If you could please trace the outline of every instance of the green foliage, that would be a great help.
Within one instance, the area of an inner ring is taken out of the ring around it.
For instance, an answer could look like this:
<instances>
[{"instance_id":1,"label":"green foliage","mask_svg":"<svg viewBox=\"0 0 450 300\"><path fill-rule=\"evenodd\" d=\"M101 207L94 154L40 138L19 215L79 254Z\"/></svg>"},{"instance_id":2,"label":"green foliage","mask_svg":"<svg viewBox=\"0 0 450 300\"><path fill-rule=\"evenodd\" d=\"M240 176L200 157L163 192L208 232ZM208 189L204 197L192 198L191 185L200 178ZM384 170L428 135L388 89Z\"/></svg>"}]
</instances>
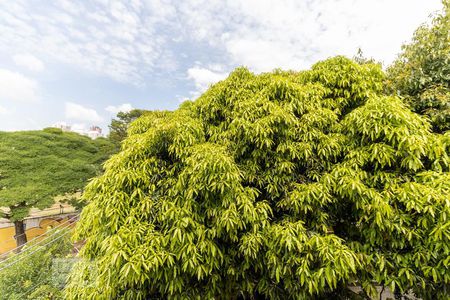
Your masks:
<instances>
[{"instance_id":1,"label":"green foliage","mask_svg":"<svg viewBox=\"0 0 450 300\"><path fill-rule=\"evenodd\" d=\"M411 43L403 46L403 52L388 70L388 85L389 89L403 96L410 104L414 111L429 117L435 131L442 132L450 129L450 1L443 0L444 10L440 13L434 16L431 26L423 25L417 29Z\"/></svg>"},{"instance_id":2,"label":"green foliage","mask_svg":"<svg viewBox=\"0 0 450 300\"><path fill-rule=\"evenodd\" d=\"M53 232L52 238L42 243L32 243L27 245L20 254L14 254L8 258L3 262L0 261L0 299L17 300L31 299L34 300L60 300L64 299L62 293L67 276L67 271L65 274L58 268L61 266L54 266L54 260L61 259L67 262L66 256L69 255L72 247L67 229ZM49 245L45 245L50 241Z\"/></svg>"},{"instance_id":3,"label":"green foliage","mask_svg":"<svg viewBox=\"0 0 450 300\"><path fill-rule=\"evenodd\" d=\"M111 123L109 126L110 132L108 137L115 145L119 146L122 141L126 138L127 134L127 130L131 122L135 120L142 115L148 111L144 110L138 109L134 109L128 112L118 112L117 119L112 119Z\"/></svg>"},{"instance_id":4,"label":"green foliage","mask_svg":"<svg viewBox=\"0 0 450 300\"><path fill-rule=\"evenodd\" d=\"M7 217L12 221L21 220L27 216L31 207L43 208L51 206L54 202L54 196L81 190L85 185L88 179L98 175L101 170L101 163L106 160L114 149L114 145L106 139L93 140L75 133L63 132L58 129L52 128L40 131L0 132L0 207L7 207L11 210Z\"/></svg>"},{"instance_id":5,"label":"green foliage","mask_svg":"<svg viewBox=\"0 0 450 300\"><path fill-rule=\"evenodd\" d=\"M90 183L84 196L92 201L84 210L77 228L77 239L87 239L81 256L95 263L95 274L91 265L80 263L72 274L66 295L68 299L146 299L150 297L176 299L211 299L262 298L273 299L338 298L349 283L362 284L366 294L373 294L375 281L402 292L413 288L423 292L425 285L434 297L449 282L450 186L447 151L450 137L431 133L429 123L422 117L411 112L399 98L382 96L384 75L379 65L369 63L359 64L343 57L336 57L315 64L311 70L299 73L278 71L255 76L245 68L238 68L226 79L213 86L194 102L187 102L174 112L155 112L133 121L121 151L105 163L105 173ZM89 281L89 287L79 283Z\"/></svg>"}]
</instances>

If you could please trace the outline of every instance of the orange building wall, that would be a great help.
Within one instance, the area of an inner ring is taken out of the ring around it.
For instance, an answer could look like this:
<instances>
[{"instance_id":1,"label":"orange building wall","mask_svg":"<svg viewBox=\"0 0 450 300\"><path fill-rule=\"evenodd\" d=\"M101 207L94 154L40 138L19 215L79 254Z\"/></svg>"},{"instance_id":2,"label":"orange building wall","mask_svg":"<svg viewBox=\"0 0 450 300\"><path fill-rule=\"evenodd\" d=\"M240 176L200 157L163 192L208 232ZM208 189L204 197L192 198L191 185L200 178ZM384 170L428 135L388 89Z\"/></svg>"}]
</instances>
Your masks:
<instances>
[{"instance_id":1,"label":"orange building wall","mask_svg":"<svg viewBox=\"0 0 450 300\"><path fill-rule=\"evenodd\" d=\"M28 229L26 231L27 240L29 241L34 238L42 235L46 233L46 231L57 226L62 223L68 220L67 216L66 218L56 220L52 218L46 218L40 221L39 226L40 227L36 227ZM15 230L14 226L9 227L0 228L0 255L15 248L16 246L16 242L14 238ZM69 224L66 224L61 227L67 226ZM72 224L68 226L74 226Z\"/></svg>"}]
</instances>

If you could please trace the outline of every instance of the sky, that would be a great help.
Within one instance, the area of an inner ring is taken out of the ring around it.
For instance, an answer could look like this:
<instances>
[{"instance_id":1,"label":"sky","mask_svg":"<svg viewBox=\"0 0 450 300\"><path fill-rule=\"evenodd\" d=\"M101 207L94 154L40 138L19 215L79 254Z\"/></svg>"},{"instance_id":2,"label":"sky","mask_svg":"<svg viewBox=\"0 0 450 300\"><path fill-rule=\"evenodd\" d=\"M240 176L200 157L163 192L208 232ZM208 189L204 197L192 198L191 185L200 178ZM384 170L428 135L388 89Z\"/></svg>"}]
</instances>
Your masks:
<instances>
[{"instance_id":1,"label":"sky","mask_svg":"<svg viewBox=\"0 0 450 300\"><path fill-rule=\"evenodd\" d=\"M186 99L194 100L213 83L225 78L236 66L245 66L255 73L266 72L277 68L297 70L307 69L316 62L336 55L354 56L360 47L366 57L371 57L388 66L401 50L401 45L410 40L416 28L429 20L429 15L443 7L440 0L205 0L126 0L122 1L100 0L82 1L60 0L49 1L27 0L0 0L0 131L41 129L59 123L66 123L79 130L98 125L106 131L111 119L119 112L137 108L153 110L174 110Z\"/></svg>"}]
</instances>

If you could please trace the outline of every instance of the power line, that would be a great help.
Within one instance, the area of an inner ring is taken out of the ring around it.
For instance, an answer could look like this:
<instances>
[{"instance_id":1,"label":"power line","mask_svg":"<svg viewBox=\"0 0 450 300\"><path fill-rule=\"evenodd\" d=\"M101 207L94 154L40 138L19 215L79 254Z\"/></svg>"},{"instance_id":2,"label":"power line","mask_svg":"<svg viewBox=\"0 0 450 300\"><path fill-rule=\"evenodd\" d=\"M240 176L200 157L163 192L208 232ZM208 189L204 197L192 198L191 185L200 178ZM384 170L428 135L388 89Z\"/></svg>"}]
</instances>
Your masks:
<instances>
[{"instance_id":1,"label":"power line","mask_svg":"<svg viewBox=\"0 0 450 300\"><path fill-rule=\"evenodd\" d=\"M45 233L41 235L35 237L26 243L20 246L14 248L0 255L0 259L5 256L12 252L29 244L35 240L56 230L69 222L79 216L79 214L76 215L61 223L56 226ZM33 246L37 245L41 243L52 236L53 235L50 235L36 242ZM11 258L8 258L0 262L0 264L10 259ZM30 248L26 248L23 252L27 251Z\"/></svg>"},{"instance_id":2,"label":"power line","mask_svg":"<svg viewBox=\"0 0 450 300\"><path fill-rule=\"evenodd\" d=\"M53 228L40 235L36 236L32 239L23 245L16 247L0 255L0 259L3 257L16 250L19 248L23 248L25 246L29 244L35 240L45 235L47 235L53 231L61 227L65 224L69 222L75 218L79 216L79 214L76 215L63 222L59 224ZM39 241L35 244L39 244L43 240ZM42 239L45 240L45 239L46 238Z\"/></svg>"},{"instance_id":3,"label":"power line","mask_svg":"<svg viewBox=\"0 0 450 300\"><path fill-rule=\"evenodd\" d=\"M56 230L79 216L81 214L78 214L61 223L45 233L41 235L34 237L34 238L23 245L14 248L0 255L0 259L6 256L10 253L29 244L35 240ZM41 243L47 239L52 237L52 235L49 235L40 240L36 242L33 246L35 246ZM13 257L10 257L0 262L0 264L5 262L11 259ZM25 248L24 252L28 250L29 250L29 248Z\"/></svg>"},{"instance_id":4,"label":"power line","mask_svg":"<svg viewBox=\"0 0 450 300\"><path fill-rule=\"evenodd\" d=\"M36 229L42 229L39 227L34 227L27 230L29 231L18 235L14 235L14 236L8 239L4 240L1 243L0 241L0 245L2 245L9 242L14 241L15 241L16 238L30 233L31 230ZM41 236L45 234L44 232L43 234L37 236ZM4 229L2 228L0 228L0 229Z\"/></svg>"},{"instance_id":5,"label":"power line","mask_svg":"<svg viewBox=\"0 0 450 300\"><path fill-rule=\"evenodd\" d=\"M11 238L3 241L0 244L1 245L6 243L12 240L18 239L16 238L27 234L27 232L24 232L24 233L17 235L13 235L15 236ZM42 234L34 237L33 239L28 242L30 242L36 238L37 238L46 234L51 231L49 230ZM34 227L27 230L30 231L36 228L41 228L39 227ZM63 223L60 223L56 226L60 226L58 225ZM51 217L49 216L43 216L46 217ZM1 256L4 254L1 254L0 257L1 259ZM3 223L1 222L0 222L1 225ZM56 220L53 221L57 222ZM0 229L4 229L2 228L0 228ZM66 213L69 214L71 213ZM77 216L79 215L78 213ZM40 216L39 218L41 218ZM64 222L66 222L65 220Z\"/></svg>"},{"instance_id":6,"label":"power line","mask_svg":"<svg viewBox=\"0 0 450 300\"><path fill-rule=\"evenodd\" d=\"M19 255L19 258L16 260L12 262L1 268L0 267L0 272L5 269L16 264L21 261L33 254L40 250L40 248L42 248L58 240L68 234L71 231L66 231L68 232L63 233L59 236L45 244L37 247L39 248L33 251L25 254ZM4 264L4 261L3 262Z\"/></svg>"},{"instance_id":7,"label":"power line","mask_svg":"<svg viewBox=\"0 0 450 300\"><path fill-rule=\"evenodd\" d=\"M19 261L23 258L21 257L25 257L29 256L30 252L31 254L35 253L33 251L29 252L24 251L14 256L9 257L6 259L0 262L0 266L11 260L14 261L15 258L17 262L18 261ZM28 247L27 251L35 249L37 247L42 247L40 246L34 246L29 248ZM50 237L57 235L57 232L51 236ZM9 264L6 264L6 266L9 266ZM44 244L43 246L47 245L48 244ZM2 270L1 267L0 270Z\"/></svg>"}]
</instances>

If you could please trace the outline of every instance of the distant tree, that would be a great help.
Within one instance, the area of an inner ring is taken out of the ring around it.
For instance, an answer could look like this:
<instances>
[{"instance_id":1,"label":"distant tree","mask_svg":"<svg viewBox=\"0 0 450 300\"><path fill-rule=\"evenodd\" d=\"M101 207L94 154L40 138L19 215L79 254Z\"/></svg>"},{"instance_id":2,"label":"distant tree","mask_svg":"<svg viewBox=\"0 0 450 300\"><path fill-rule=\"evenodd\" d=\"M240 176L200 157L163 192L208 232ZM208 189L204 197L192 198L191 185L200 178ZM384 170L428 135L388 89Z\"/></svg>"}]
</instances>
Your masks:
<instances>
[{"instance_id":1,"label":"distant tree","mask_svg":"<svg viewBox=\"0 0 450 300\"><path fill-rule=\"evenodd\" d=\"M360 48L358 48L356 55L353 56L353 60L359 64L363 65L364 64L375 64L377 63L374 58L367 58L363 53L362 49Z\"/></svg>"},{"instance_id":2,"label":"distant tree","mask_svg":"<svg viewBox=\"0 0 450 300\"><path fill-rule=\"evenodd\" d=\"M359 64L343 57L336 57L314 64L311 70L300 72L275 72L255 75L244 68L238 68L226 79L214 85L194 102L187 102L174 112L154 112L134 121L120 151L105 164L105 173L91 182L84 195L92 201L84 210L77 226L76 237L87 241L80 255L91 263L76 265L67 288L66 299L339 299L350 284L362 285L365 300L375 294L374 282L402 292L412 289L431 292L427 299L448 299L450 276L449 262L450 248L450 177L446 152L449 143L448 136L431 133L429 123L419 115L410 111L399 98L382 95L384 74L378 64Z\"/></svg>"},{"instance_id":3,"label":"distant tree","mask_svg":"<svg viewBox=\"0 0 450 300\"><path fill-rule=\"evenodd\" d=\"M23 245L27 240L24 230L24 220L29 214L30 208L37 208L41 209L49 207L54 203L54 197L82 190L89 179L99 174L101 170L101 163L107 159L115 148L111 142L105 139L99 139L93 140L75 133L65 132L55 128L50 128L38 131L0 132L0 207L6 209L0 216L8 219L14 223L17 246Z\"/></svg>"},{"instance_id":4,"label":"distant tree","mask_svg":"<svg viewBox=\"0 0 450 300\"><path fill-rule=\"evenodd\" d=\"M411 106L413 110L430 118L433 126L433 130L437 132L443 132L450 129L450 0L443 0L444 7L443 11L435 15L430 26L425 24L418 28L414 35L413 39L410 43L403 46L403 50L397 59L388 69L387 83L390 90L404 97Z\"/></svg>"},{"instance_id":5,"label":"distant tree","mask_svg":"<svg viewBox=\"0 0 450 300\"><path fill-rule=\"evenodd\" d=\"M134 109L128 112L119 112L117 115L117 119L112 119L111 123L109 126L110 132L108 138L112 141L118 146L124 140L127 135L127 130L131 122L135 120L147 111L139 109Z\"/></svg>"}]
</instances>

